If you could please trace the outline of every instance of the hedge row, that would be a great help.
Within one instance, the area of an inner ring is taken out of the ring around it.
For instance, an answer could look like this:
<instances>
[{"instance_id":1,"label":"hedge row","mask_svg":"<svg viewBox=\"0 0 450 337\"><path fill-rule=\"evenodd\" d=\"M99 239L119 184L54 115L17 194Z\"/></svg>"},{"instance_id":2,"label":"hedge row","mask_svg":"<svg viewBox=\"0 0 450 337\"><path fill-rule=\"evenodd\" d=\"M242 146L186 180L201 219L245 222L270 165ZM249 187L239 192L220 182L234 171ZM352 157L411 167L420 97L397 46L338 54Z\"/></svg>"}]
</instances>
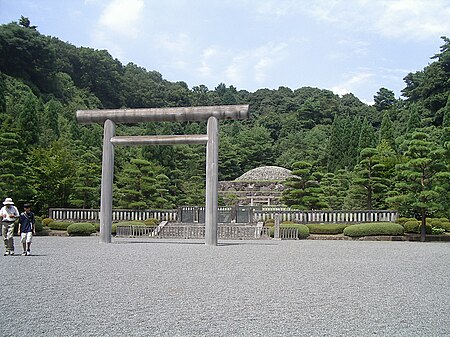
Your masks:
<instances>
[{"instance_id":1,"label":"hedge row","mask_svg":"<svg viewBox=\"0 0 450 337\"><path fill-rule=\"evenodd\" d=\"M298 237L299 239L303 239L307 238L310 234L309 232L309 228L305 225L301 224L297 224L290 222L280 223L280 228L293 228L297 229L298 233ZM274 237L275 228L271 226L270 227L269 236Z\"/></svg>"},{"instance_id":2,"label":"hedge row","mask_svg":"<svg viewBox=\"0 0 450 337\"><path fill-rule=\"evenodd\" d=\"M312 234L330 234L330 235L343 233L344 229L350 225L347 224L309 224L305 225L309 228L309 233Z\"/></svg>"},{"instance_id":3,"label":"hedge row","mask_svg":"<svg viewBox=\"0 0 450 337\"><path fill-rule=\"evenodd\" d=\"M444 229L445 231L450 232L450 221L446 218L426 218L426 228L427 234L433 233L433 228ZM404 226L406 233L420 233L420 229L421 221L414 218L398 218L396 222Z\"/></svg>"},{"instance_id":4,"label":"hedge row","mask_svg":"<svg viewBox=\"0 0 450 337\"><path fill-rule=\"evenodd\" d=\"M345 228L343 232L344 235L352 237L357 237L377 235L404 235L404 228L400 224L392 223L367 223L361 224L351 225Z\"/></svg>"},{"instance_id":5,"label":"hedge row","mask_svg":"<svg viewBox=\"0 0 450 337\"><path fill-rule=\"evenodd\" d=\"M67 233L71 236L89 236L94 233L96 232L95 227L93 223L72 223L74 224L70 224L67 228Z\"/></svg>"}]
</instances>

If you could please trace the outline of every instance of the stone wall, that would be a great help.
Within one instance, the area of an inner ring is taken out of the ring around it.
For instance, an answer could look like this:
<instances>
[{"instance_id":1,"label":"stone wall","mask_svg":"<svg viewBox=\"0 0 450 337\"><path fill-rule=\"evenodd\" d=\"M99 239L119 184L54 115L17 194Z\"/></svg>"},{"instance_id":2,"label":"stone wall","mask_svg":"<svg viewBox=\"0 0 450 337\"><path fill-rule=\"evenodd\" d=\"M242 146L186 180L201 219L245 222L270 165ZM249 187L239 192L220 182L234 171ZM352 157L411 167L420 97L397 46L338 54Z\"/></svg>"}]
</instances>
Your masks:
<instances>
[{"instance_id":1,"label":"stone wall","mask_svg":"<svg viewBox=\"0 0 450 337\"><path fill-rule=\"evenodd\" d=\"M285 188L283 182L277 181L223 181L219 183L218 192L220 196L227 200L237 199L232 203L242 205L277 205L281 203L280 200L282 192Z\"/></svg>"}]
</instances>

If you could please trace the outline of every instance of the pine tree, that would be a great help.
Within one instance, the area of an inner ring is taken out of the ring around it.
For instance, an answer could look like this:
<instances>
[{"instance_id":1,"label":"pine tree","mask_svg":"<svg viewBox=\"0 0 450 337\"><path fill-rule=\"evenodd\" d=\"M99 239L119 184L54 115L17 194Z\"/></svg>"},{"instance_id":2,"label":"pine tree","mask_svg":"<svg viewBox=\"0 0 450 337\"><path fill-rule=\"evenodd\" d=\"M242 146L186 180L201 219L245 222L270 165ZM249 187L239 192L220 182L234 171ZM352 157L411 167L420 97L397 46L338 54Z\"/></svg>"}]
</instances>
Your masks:
<instances>
[{"instance_id":1,"label":"pine tree","mask_svg":"<svg viewBox=\"0 0 450 337\"><path fill-rule=\"evenodd\" d=\"M74 207L89 208L99 208L101 177L101 165L98 158L93 151L85 150L85 152L80 156L79 163L76 174L76 180L73 187L73 192L70 197L70 202Z\"/></svg>"},{"instance_id":2,"label":"pine tree","mask_svg":"<svg viewBox=\"0 0 450 337\"><path fill-rule=\"evenodd\" d=\"M61 114L62 116L62 104L58 101L53 99L45 104L44 113L42 120L43 130L41 135L40 140L43 144L47 144L59 139L60 135L59 124L58 119Z\"/></svg>"},{"instance_id":3,"label":"pine tree","mask_svg":"<svg viewBox=\"0 0 450 337\"><path fill-rule=\"evenodd\" d=\"M359 159L360 152L365 148L374 147L377 145L377 141L376 137L375 130L372 125L368 122L367 118L365 118L362 124L358 142L358 157Z\"/></svg>"},{"instance_id":4,"label":"pine tree","mask_svg":"<svg viewBox=\"0 0 450 337\"><path fill-rule=\"evenodd\" d=\"M396 148L394 131L394 127L388 112L386 112L383 117L380 129L379 139L379 143L380 143L384 140L386 140L389 145L395 150Z\"/></svg>"},{"instance_id":5,"label":"pine tree","mask_svg":"<svg viewBox=\"0 0 450 337\"><path fill-rule=\"evenodd\" d=\"M157 179L158 174L162 173L162 169L149 161L141 159L132 159L130 163L126 164L122 171L117 174L117 184L118 204L120 208L135 209L147 209L156 207L161 205L161 195L164 197L163 191L158 189L161 185L158 186Z\"/></svg>"},{"instance_id":6,"label":"pine tree","mask_svg":"<svg viewBox=\"0 0 450 337\"><path fill-rule=\"evenodd\" d=\"M12 132L8 132L0 129L0 153L2 153L2 158L0 168L0 190L4 198L5 197L10 197L15 199L19 202L30 201L33 197L33 192L31 183L27 180L27 158L21 146L20 138L18 134Z\"/></svg>"},{"instance_id":7,"label":"pine tree","mask_svg":"<svg viewBox=\"0 0 450 337\"><path fill-rule=\"evenodd\" d=\"M448 171L448 164L445 164L444 149L439 147L436 143L432 142L428 134L423 132L414 132L412 137L408 142L405 154L406 162L396 166L398 176L396 185L398 195L388 198L387 201L406 215L406 213L411 216L412 211L421 218L421 240L424 241L426 232L426 217L445 206L439 202L441 195L449 192L444 189L449 185L441 182L441 180L449 181L450 175Z\"/></svg>"},{"instance_id":8,"label":"pine tree","mask_svg":"<svg viewBox=\"0 0 450 337\"><path fill-rule=\"evenodd\" d=\"M315 209L325 209L329 207L324 200L322 191L319 180L320 176L314 174L312 165L307 162L299 162L294 163L292 173L294 176L286 181L285 184L287 188L283 193L282 199L285 204L293 208L306 210Z\"/></svg>"},{"instance_id":9,"label":"pine tree","mask_svg":"<svg viewBox=\"0 0 450 337\"><path fill-rule=\"evenodd\" d=\"M421 122L420 116L418 110L418 108L416 104L412 104L409 110L410 112L407 124L407 132L413 132L413 131L422 127Z\"/></svg>"},{"instance_id":10,"label":"pine tree","mask_svg":"<svg viewBox=\"0 0 450 337\"><path fill-rule=\"evenodd\" d=\"M333 121L331 128L331 132L329 140L328 150L327 167L328 172L334 172L343 167L342 162L342 156L345 150L343 139L345 132L345 121L343 117L336 115Z\"/></svg>"},{"instance_id":11,"label":"pine tree","mask_svg":"<svg viewBox=\"0 0 450 337\"><path fill-rule=\"evenodd\" d=\"M450 127L450 94L449 94L446 105L444 109L443 121L442 126L447 128Z\"/></svg>"},{"instance_id":12,"label":"pine tree","mask_svg":"<svg viewBox=\"0 0 450 337\"><path fill-rule=\"evenodd\" d=\"M370 210L376 208L375 205L381 203L378 201L384 199L383 195L387 190L388 180L384 176L385 166L381 164L378 158L378 152L376 148L366 148L362 150L360 155L361 159L359 163L355 168L352 188L350 194L353 196L351 204L357 206L357 208L362 208Z\"/></svg>"},{"instance_id":13,"label":"pine tree","mask_svg":"<svg viewBox=\"0 0 450 337\"><path fill-rule=\"evenodd\" d=\"M18 118L17 123L19 131L20 136L23 142L28 145L38 144L39 140L40 130L38 116L38 109L42 108L41 104L38 100L33 94L29 93L25 98L20 112Z\"/></svg>"}]
</instances>

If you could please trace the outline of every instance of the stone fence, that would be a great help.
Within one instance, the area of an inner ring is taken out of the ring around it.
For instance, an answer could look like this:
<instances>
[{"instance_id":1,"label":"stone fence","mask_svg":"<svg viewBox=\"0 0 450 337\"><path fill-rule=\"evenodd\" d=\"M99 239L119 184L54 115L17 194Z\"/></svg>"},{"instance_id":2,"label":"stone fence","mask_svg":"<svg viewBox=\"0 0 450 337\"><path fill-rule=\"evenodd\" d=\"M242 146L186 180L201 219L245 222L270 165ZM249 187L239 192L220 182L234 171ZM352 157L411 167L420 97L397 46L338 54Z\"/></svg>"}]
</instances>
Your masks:
<instances>
[{"instance_id":1,"label":"stone fence","mask_svg":"<svg viewBox=\"0 0 450 337\"><path fill-rule=\"evenodd\" d=\"M311 211L289 210L280 208L270 209L263 208L262 210L254 210L254 219L257 221L265 221L269 219L274 219L276 214L280 217L280 221L292 221L298 223L353 223L376 222L395 222L398 217L398 212L390 210L353 210L345 211L341 210L337 211Z\"/></svg>"},{"instance_id":2,"label":"stone fence","mask_svg":"<svg viewBox=\"0 0 450 337\"><path fill-rule=\"evenodd\" d=\"M218 207L218 223L254 223L274 219L277 214L281 221L292 221L298 223L353 223L376 222L395 222L398 216L397 211L389 210L315 210L308 211L294 210L288 208L269 206L235 206L231 207ZM145 220L149 218L155 218L160 221L164 221L184 223L205 223L205 211L204 207L191 206L185 206L175 210L134 210L114 209L112 215L115 222L122 221ZM86 221L99 222L99 209L74 209L52 208L49 211L49 217L55 220L64 221L74 221L81 222Z\"/></svg>"},{"instance_id":3,"label":"stone fence","mask_svg":"<svg viewBox=\"0 0 450 337\"><path fill-rule=\"evenodd\" d=\"M116 229L116 237L138 237L161 238L186 239L205 239L205 225L191 224L179 225L167 225L157 231L157 227L151 227L128 225L126 226L118 225ZM220 224L218 227L218 237L221 239L270 239L270 228L266 227L259 228L255 226L242 225L228 225ZM288 232L285 239L292 239L292 233ZM282 238L284 238L282 232L281 234Z\"/></svg>"},{"instance_id":4,"label":"stone fence","mask_svg":"<svg viewBox=\"0 0 450 337\"><path fill-rule=\"evenodd\" d=\"M113 221L122 221L145 220L151 218L155 218L161 221L177 221L177 210L135 210L113 209L112 215ZM58 208L49 208L49 218L56 220L62 220L86 222L90 221L97 222L99 221L100 209L80 209Z\"/></svg>"}]
</instances>

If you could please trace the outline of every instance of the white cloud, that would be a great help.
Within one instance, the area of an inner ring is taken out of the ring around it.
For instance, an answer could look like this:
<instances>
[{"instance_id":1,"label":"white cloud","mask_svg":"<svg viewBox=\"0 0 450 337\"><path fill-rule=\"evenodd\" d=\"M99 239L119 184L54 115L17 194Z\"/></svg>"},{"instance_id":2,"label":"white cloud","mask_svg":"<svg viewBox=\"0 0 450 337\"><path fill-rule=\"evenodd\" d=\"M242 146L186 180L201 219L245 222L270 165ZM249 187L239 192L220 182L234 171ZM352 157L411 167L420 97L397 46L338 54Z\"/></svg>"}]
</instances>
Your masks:
<instances>
[{"instance_id":1,"label":"white cloud","mask_svg":"<svg viewBox=\"0 0 450 337\"><path fill-rule=\"evenodd\" d=\"M383 5L384 9L382 13L374 23L375 30L388 37L400 38L419 39L435 38L447 34L450 30L450 3L446 1L403 0L405 1L384 1Z\"/></svg>"},{"instance_id":2,"label":"white cloud","mask_svg":"<svg viewBox=\"0 0 450 337\"><path fill-rule=\"evenodd\" d=\"M144 5L144 0L113 0L104 10L99 19L99 25L101 28L124 37L131 38L136 38L139 33L139 26L142 19L142 12Z\"/></svg>"},{"instance_id":3,"label":"white cloud","mask_svg":"<svg viewBox=\"0 0 450 337\"><path fill-rule=\"evenodd\" d=\"M219 53L219 51L214 47L209 47L202 51L201 56L201 64L199 68L197 69L200 73L202 77L207 77L205 78L211 77L212 73L211 59L214 59Z\"/></svg>"},{"instance_id":4,"label":"white cloud","mask_svg":"<svg viewBox=\"0 0 450 337\"><path fill-rule=\"evenodd\" d=\"M257 83L263 83L267 76L267 72L274 66L278 63L282 61L287 56L287 52L288 44L283 42L278 43L270 43L259 48L254 52L255 64L253 68L254 69L255 79Z\"/></svg>"},{"instance_id":5,"label":"white cloud","mask_svg":"<svg viewBox=\"0 0 450 337\"><path fill-rule=\"evenodd\" d=\"M184 70L190 68L190 56L192 49L192 43L191 39L189 35L185 33L171 34L163 34L158 36L154 39L155 47L160 50L160 52L166 55L166 66L167 64L172 68Z\"/></svg>"},{"instance_id":6,"label":"white cloud","mask_svg":"<svg viewBox=\"0 0 450 337\"><path fill-rule=\"evenodd\" d=\"M258 85L267 85L266 81L274 67L284 60L287 56L288 43L282 42L269 42L267 44L251 49L237 51L229 48L213 45L206 48L200 53L200 57L199 66L192 70L196 71L199 79L204 82L220 82L231 83L235 86L249 89L248 86L255 83Z\"/></svg>"},{"instance_id":7,"label":"white cloud","mask_svg":"<svg viewBox=\"0 0 450 337\"><path fill-rule=\"evenodd\" d=\"M336 85L331 88L331 89L335 94L342 95L350 93L354 93L360 87L364 87L370 79L374 76L372 72L365 70L357 73L354 73L346 76L347 78L343 82Z\"/></svg>"},{"instance_id":8,"label":"white cloud","mask_svg":"<svg viewBox=\"0 0 450 337\"><path fill-rule=\"evenodd\" d=\"M353 31L365 31L396 39L421 39L434 38L447 35L450 30L450 2L446 0L380 0L376 1L360 0L349 0L345 1L331 0L310 0L305 1L283 0L268 0L254 2L257 13L269 19L290 16L307 15L320 22L325 22L338 28Z\"/></svg>"}]
</instances>

